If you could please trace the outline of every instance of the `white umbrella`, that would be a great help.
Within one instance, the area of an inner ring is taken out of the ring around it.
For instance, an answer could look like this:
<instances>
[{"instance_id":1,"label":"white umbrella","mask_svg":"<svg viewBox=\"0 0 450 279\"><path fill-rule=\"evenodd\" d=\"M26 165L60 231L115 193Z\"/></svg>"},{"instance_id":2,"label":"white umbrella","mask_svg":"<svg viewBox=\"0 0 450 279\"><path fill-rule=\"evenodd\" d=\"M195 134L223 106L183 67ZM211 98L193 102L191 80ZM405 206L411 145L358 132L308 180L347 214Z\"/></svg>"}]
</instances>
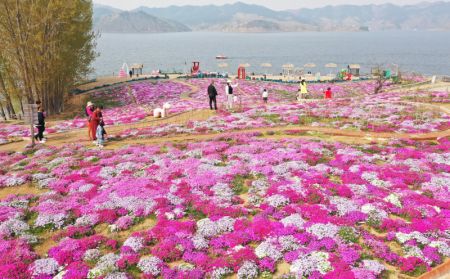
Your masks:
<instances>
[{"instance_id":1,"label":"white umbrella","mask_svg":"<svg viewBox=\"0 0 450 279\"><path fill-rule=\"evenodd\" d=\"M262 62L261 67L268 68L272 67L272 64L268 63L263 63Z\"/></svg>"},{"instance_id":2,"label":"white umbrella","mask_svg":"<svg viewBox=\"0 0 450 279\"><path fill-rule=\"evenodd\" d=\"M287 69L292 68L294 68L294 65L292 64L284 64L282 67Z\"/></svg>"},{"instance_id":3,"label":"white umbrella","mask_svg":"<svg viewBox=\"0 0 450 279\"><path fill-rule=\"evenodd\" d=\"M316 64L312 63L308 63L303 66L306 68L315 68L316 66Z\"/></svg>"},{"instance_id":4,"label":"white umbrella","mask_svg":"<svg viewBox=\"0 0 450 279\"><path fill-rule=\"evenodd\" d=\"M221 68L227 68L228 66L228 64L226 63L222 63L218 64L218 67Z\"/></svg>"},{"instance_id":5,"label":"white umbrella","mask_svg":"<svg viewBox=\"0 0 450 279\"><path fill-rule=\"evenodd\" d=\"M242 67L247 68L251 66L249 63L243 63L245 64L240 64L239 67Z\"/></svg>"}]
</instances>

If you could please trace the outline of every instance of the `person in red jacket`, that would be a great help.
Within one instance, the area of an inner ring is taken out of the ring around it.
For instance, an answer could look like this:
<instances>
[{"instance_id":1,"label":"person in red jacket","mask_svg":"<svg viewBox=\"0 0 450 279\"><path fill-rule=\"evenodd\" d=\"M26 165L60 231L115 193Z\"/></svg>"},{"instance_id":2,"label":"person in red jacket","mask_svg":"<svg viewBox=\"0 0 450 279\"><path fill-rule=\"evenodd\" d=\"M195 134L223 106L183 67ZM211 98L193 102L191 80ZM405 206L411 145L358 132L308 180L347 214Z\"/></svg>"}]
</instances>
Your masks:
<instances>
[{"instance_id":1,"label":"person in red jacket","mask_svg":"<svg viewBox=\"0 0 450 279\"><path fill-rule=\"evenodd\" d=\"M332 99L332 92L330 86L324 93L325 97L324 95L325 99Z\"/></svg>"},{"instance_id":2,"label":"person in red jacket","mask_svg":"<svg viewBox=\"0 0 450 279\"><path fill-rule=\"evenodd\" d=\"M94 112L91 119L91 126L90 124L91 131L92 137L93 135L94 144L96 144L97 137L96 136L96 131L100 122L101 121L103 120L102 115L103 106L98 106Z\"/></svg>"}]
</instances>

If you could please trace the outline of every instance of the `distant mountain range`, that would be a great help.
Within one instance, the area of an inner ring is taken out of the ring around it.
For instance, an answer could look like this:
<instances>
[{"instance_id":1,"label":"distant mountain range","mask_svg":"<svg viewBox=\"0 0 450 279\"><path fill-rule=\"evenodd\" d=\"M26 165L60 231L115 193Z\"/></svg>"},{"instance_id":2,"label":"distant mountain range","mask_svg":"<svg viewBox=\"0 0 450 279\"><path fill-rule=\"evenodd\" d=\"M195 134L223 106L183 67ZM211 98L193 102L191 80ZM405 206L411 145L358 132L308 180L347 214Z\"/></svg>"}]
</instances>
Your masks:
<instances>
[{"instance_id":1,"label":"distant mountain range","mask_svg":"<svg viewBox=\"0 0 450 279\"><path fill-rule=\"evenodd\" d=\"M167 32L210 31L229 32L288 32L311 31L341 31L416 30L450 30L450 2L421 3L416 5L400 6L391 4L377 5L365 5L361 6L353 5L329 6L323 8L280 11L275 11L265 7L238 2L221 6L210 5L204 6L172 6L164 8L158 8L140 7L131 11L122 11L111 7L100 5L94 5L94 24L96 29L106 33L144 33Z\"/></svg>"}]
</instances>

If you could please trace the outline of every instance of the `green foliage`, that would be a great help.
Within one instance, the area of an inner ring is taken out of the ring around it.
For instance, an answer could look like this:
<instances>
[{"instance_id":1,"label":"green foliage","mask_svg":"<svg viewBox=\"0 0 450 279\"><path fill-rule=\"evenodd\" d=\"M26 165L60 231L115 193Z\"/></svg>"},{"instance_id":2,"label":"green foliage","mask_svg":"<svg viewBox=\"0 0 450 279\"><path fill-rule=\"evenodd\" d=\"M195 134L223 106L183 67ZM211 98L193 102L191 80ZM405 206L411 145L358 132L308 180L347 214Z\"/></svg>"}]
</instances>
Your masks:
<instances>
[{"instance_id":1,"label":"green foliage","mask_svg":"<svg viewBox=\"0 0 450 279\"><path fill-rule=\"evenodd\" d=\"M342 227L341 229L340 227L339 233L338 233L341 239L347 243L357 243L359 238L359 237L353 228L349 227Z\"/></svg>"},{"instance_id":2,"label":"green foliage","mask_svg":"<svg viewBox=\"0 0 450 279\"><path fill-rule=\"evenodd\" d=\"M265 271L263 272L262 272L259 278L264 279L272 279L273 277L273 273L272 275L269 271Z\"/></svg>"},{"instance_id":3,"label":"green foliage","mask_svg":"<svg viewBox=\"0 0 450 279\"><path fill-rule=\"evenodd\" d=\"M200 220L206 218L207 216L207 215L200 211L195 208L194 207L191 203L189 203L186 208L186 213L189 217L190 216L196 220Z\"/></svg>"},{"instance_id":4,"label":"green foliage","mask_svg":"<svg viewBox=\"0 0 450 279\"><path fill-rule=\"evenodd\" d=\"M236 195L240 195L248 192L248 188L247 185L245 185L246 180L248 179L252 179L254 177L250 175L244 175L246 176L240 175L236 175L233 179L232 183L231 184L233 190Z\"/></svg>"},{"instance_id":5,"label":"green foliage","mask_svg":"<svg viewBox=\"0 0 450 279\"><path fill-rule=\"evenodd\" d=\"M278 114L264 114L260 116L262 117L269 122L275 123L279 123L281 121L280 119L280 115Z\"/></svg>"}]
</instances>

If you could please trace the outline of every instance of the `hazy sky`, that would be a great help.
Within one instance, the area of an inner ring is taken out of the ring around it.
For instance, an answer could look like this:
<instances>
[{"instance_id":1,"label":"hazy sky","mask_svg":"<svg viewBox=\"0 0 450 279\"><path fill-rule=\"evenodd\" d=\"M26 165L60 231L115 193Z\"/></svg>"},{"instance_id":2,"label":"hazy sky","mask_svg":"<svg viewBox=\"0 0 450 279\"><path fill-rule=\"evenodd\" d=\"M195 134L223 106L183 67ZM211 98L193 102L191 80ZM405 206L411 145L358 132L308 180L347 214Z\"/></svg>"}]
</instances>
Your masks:
<instances>
[{"instance_id":1,"label":"hazy sky","mask_svg":"<svg viewBox=\"0 0 450 279\"><path fill-rule=\"evenodd\" d=\"M391 3L399 5L415 4L425 1L423 0L356 0L330 0L326 1L324 0L242 0L241 2L263 5L276 10L294 9L306 7L319 7L329 5L352 4L356 4L360 5L372 3L374 4ZM133 9L140 6L157 7L163 7L173 5L199 5L214 4L218 5L237 2L236 0L158 0L94 0L95 3L108 5L122 9ZM428 0L428 2L437 2L440 0ZM448 2L449 0L444 1Z\"/></svg>"}]
</instances>

